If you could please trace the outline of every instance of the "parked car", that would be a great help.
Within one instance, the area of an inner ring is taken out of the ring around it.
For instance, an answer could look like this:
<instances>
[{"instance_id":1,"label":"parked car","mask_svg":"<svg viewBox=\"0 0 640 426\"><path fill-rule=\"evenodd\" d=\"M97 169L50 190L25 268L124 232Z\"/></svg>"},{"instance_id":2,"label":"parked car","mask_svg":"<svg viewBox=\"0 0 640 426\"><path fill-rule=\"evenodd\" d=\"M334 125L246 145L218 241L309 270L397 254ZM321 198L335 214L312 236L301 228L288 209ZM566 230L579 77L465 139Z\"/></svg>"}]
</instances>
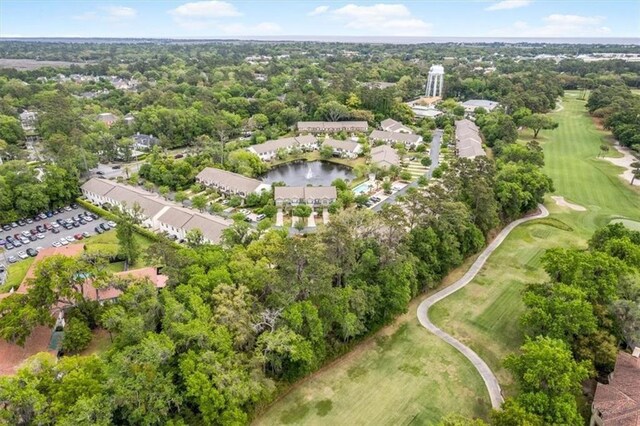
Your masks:
<instances>
[{"instance_id":1,"label":"parked car","mask_svg":"<svg viewBox=\"0 0 640 426\"><path fill-rule=\"evenodd\" d=\"M56 247L61 247L61 243L58 241L54 241L52 244L52 246L58 248Z\"/></svg>"},{"instance_id":2,"label":"parked car","mask_svg":"<svg viewBox=\"0 0 640 426\"><path fill-rule=\"evenodd\" d=\"M37 238L37 234L35 235L31 235L27 238L31 241L35 241L39 238Z\"/></svg>"},{"instance_id":3,"label":"parked car","mask_svg":"<svg viewBox=\"0 0 640 426\"><path fill-rule=\"evenodd\" d=\"M96 175L103 176L106 174L102 171L96 171Z\"/></svg>"},{"instance_id":4,"label":"parked car","mask_svg":"<svg viewBox=\"0 0 640 426\"><path fill-rule=\"evenodd\" d=\"M27 218L26 221L27 224L32 224L33 222L33 220L29 218Z\"/></svg>"},{"instance_id":5,"label":"parked car","mask_svg":"<svg viewBox=\"0 0 640 426\"><path fill-rule=\"evenodd\" d=\"M45 224L44 225L45 231L48 231L53 229L53 225L49 223Z\"/></svg>"},{"instance_id":6,"label":"parked car","mask_svg":"<svg viewBox=\"0 0 640 426\"><path fill-rule=\"evenodd\" d=\"M7 242L4 247L6 251L7 250L11 250L15 247L14 246L12 243Z\"/></svg>"},{"instance_id":7,"label":"parked car","mask_svg":"<svg viewBox=\"0 0 640 426\"><path fill-rule=\"evenodd\" d=\"M70 243L75 241L75 240L74 236L70 236L66 237L67 242L69 242Z\"/></svg>"},{"instance_id":8,"label":"parked car","mask_svg":"<svg viewBox=\"0 0 640 426\"><path fill-rule=\"evenodd\" d=\"M80 226L82 224L79 222L73 222L72 226L76 228Z\"/></svg>"},{"instance_id":9,"label":"parked car","mask_svg":"<svg viewBox=\"0 0 640 426\"><path fill-rule=\"evenodd\" d=\"M4 273L6 270L6 269L5 265L1 264L0 265L0 273Z\"/></svg>"},{"instance_id":10,"label":"parked car","mask_svg":"<svg viewBox=\"0 0 640 426\"><path fill-rule=\"evenodd\" d=\"M73 203L69 206L73 209L77 209L78 207L79 206L75 203Z\"/></svg>"},{"instance_id":11,"label":"parked car","mask_svg":"<svg viewBox=\"0 0 640 426\"><path fill-rule=\"evenodd\" d=\"M42 233L46 232L47 229L46 228L44 225L38 225L36 228L37 233Z\"/></svg>"},{"instance_id":12,"label":"parked car","mask_svg":"<svg viewBox=\"0 0 640 426\"><path fill-rule=\"evenodd\" d=\"M23 251L19 252L18 251L17 255L20 259L24 259L23 260L28 258L29 256Z\"/></svg>"},{"instance_id":13,"label":"parked car","mask_svg":"<svg viewBox=\"0 0 640 426\"><path fill-rule=\"evenodd\" d=\"M27 223L23 220L18 220L16 226L13 226L15 223L16 222L12 223L12 227L14 227L14 228L18 226L25 226L26 224Z\"/></svg>"},{"instance_id":14,"label":"parked car","mask_svg":"<svg viewBox=\"0 0 640 426\"><path fill-rule=\"evenodd\" d=\"M121 168L121 165L116 165L112 166L113 171L114 170L117 170Z\"/></svg>"},{"instance_id":15,"label":"parked car","mask_svg":"<svg viewBox=\"0 0 640 426\"><path fill-rule=\"evenodd\" d=\"M81 234L77 234L72 237L76 240L81 240L83 239L83 235Z\"/></svg>"},{"instance_id":16,"label":"parked car","mask_svg":"<svg viewBox=\"0 0 640 426\"><path fill-rule=\"evenodd\" d=\"M101 234L105 232L104 231L100 226L96 226L94 229L94 230L97 234Z\"/></svg>"},{"instance_id":17,"label":"parked car","mask_svg":"<svg viewBox=\"0 0 640 426\"><path fill-rule=\"evenodd\" d=\"M108 231L110 228L110 226L106 223L102 223L99 225L104 231Z\"/></svg>"},{"instance_id":18,"label":"parked car","mask_svg":"<svg viewBox=\"0 0 640 426\"><path fill-rule=\"evenodd\" d=\"M30 248L26 250L27 255L31 257L33 257L37 256L38 253L36 249L32 248Z\"/></svg>"},{"instance_id":19,"label":"parked car","mask_svg":"<svg viewBox=\"0 0 640 426\"><path fill-rule=\"evenodd\" d=\"M88 238L92 235L88 232L86 231L82 233L82 235L84 238Z\"/></svg>"},{"instance_id":20,"label":"parked car","mask_svg":"<svg viewBox=\"0 0 640 426\"><path fill-rule=\"evenodd\" d=\"M19 260L14 256L9 256L8 258L8 262L11 263L15 263Z\"/></svg>"},{"instance_id":21,"label":"parked car","mask_svg":"<svg viewBox=\"0 0 640 426\"><path fill-rule=\"evenodd\" d=\"M13 243L14 248L17 248L22 246L22 243L20 241L16 240Z\"/></svg>"},{"instance_id":22,"label":"parked car","mask_svg":"<svg viewBox=\"0 0 640 426\"><path fill-rule=\"evenodd\" d=\"M7 242L6 240L2 239L0 239L0 246L4 246Z\"/></svg>"},{"instance_id":23,"label":"parked car","mask_svg":"<svg viewBox=\"0 0 640 426\"><path fill-rule=\"evenodd\" d=\"M111 228L115 228L116 227L116 223L113 221L108 221L107 223Z\"/></svg>"},{"instance_id":24,"label":"parked car","mask_svg":"<svg viewBox=\"0 0 640 426\"><path fill-rule=\"evenodd\" d=\"M59 228L52 228L51 231L54 235L55 234L61 233L60 232Z\"/></svg>"},{"instance_id":25,"label":"parked car","mask_svg":"<svg viewBox=\"0 0 640 426\"><path fill-rule=\"evenodd\" d=\"M63 237L64 238L60 238L59 242L63 245L65 246L69 244L68 243L67 239Z\"/></svg>"},{"instance_id":26,"label":"parked car","mask_svg":"<svg viewBox=\"0 0 640 426\"><path fill-rule=\"evenodd\" d=\"M31 235L35 235L39 232L38 231L35 227L34 229L32 229L29 231Z\"/></svg>"},{"instance_id":27,"label":"parked car","mask_svg":"<svg viewBox=\"0 0 640 426\"><path fill-rule=\"evenodd\" d=\"M37 239L44 239L45 237L45 235L41 233L40 233L36 235Z\"/></svg>"},{"instance_id":28,"label":"parked car","mask_svg":"<svg viewBox=\"0 0 640 426\"><path fill-rule=\"evenodd\" d=\"M4 231L10 231L12 229L11 226L12 225L3 225L2 228Z\"/></svg>"}]
</instances>

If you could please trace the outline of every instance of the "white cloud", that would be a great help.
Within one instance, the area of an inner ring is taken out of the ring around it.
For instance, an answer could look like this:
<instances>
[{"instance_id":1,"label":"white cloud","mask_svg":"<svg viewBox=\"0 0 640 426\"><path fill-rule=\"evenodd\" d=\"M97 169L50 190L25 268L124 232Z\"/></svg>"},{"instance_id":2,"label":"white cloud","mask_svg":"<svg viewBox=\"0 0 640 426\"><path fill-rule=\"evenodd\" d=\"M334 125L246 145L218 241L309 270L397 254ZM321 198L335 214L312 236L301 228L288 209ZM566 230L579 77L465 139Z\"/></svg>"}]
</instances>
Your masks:
<instances>
[{"instance_id":1,"label":"white cloud","mask_svg":"<svg viewBox=\"0 0 640 426\"><path fill-rule=\"evenodd\" d=\"M312 11L308 13L308 16L313 16L322 14L326 13L329 9L329 6L323 5L325 6L319 6L317 7Z\"/></svg>"},{"instance_id":2,"label":"white cloud","mask_svg":"<svg viewBox=\"0 0 640 426\"><path fill-rule=\"evenodd\" d=\"M504 10L514 9L523 7L527 6L533 2L530 0L503 0L488 6L485 10L489 11Z\"/></svg>"},{"instance_id":3,"label":"white cloud","mask_svg":"<svg viewBox=\"0 0 640 426\"><path fill-rule=\"evenodd\" d=\"M344 22L345 28L357 30L366 30L368 35L374 34L379 35L414 36L422 36L430 33L432 25L420 19L413 16L408 8L402 4L381 4L383 3L369 6L349 4L329 12L334 19Z\"/></svg>"},{"instance_id":4,"label":"white cloud","mask_svg":"<svg viewBox=\"0 0 640 426\"><path fill-rule=\"evenodd\" d=\"M118 20L123 19L130 19L135 17L138 12L134 9L129 7L121 6L107 6L109 7L103 7L109 18Z\"/></svg>"},{"instance_id":5,"label":"white cloud","mask_svg":"<svg viewBox=\"0 0 640 426\"><path fill-rule=\"evenodd\" d=\"M168 12L175 17L202 19L211 19L229 17L236 17L242 15L233 4L223 1L211 0L213 1L203 1L186 3Z\"/></svg>"},{"instance_id":6,"label":"white cloud","mask_svg":"<svg viewBox=\"0 0 640 426\"><path fill-rule=\"evenodd\" d=\"M89 21L99 19L112 22L117 21L122 21L132 19L136 17L137 11L133 8L122 6L104 6L98 8L98 10L84 12L78 15L73 16L73 19L83 21Z\"/></svg>"},{"instance_id":7,"label":"white cloud","mask_svg":"<svg viewBox=\"0 0 640 426\"><path fill-rule=\"evenodd\" d=\"M590 16L570 15L552 14L542 19L542 25L532 25L523 21L516 21L511 26L490 31L490 35L504 37L593 37L609 35L612 29L603 25L605 18L601 16Z\"/></svg>"}]
</instances>

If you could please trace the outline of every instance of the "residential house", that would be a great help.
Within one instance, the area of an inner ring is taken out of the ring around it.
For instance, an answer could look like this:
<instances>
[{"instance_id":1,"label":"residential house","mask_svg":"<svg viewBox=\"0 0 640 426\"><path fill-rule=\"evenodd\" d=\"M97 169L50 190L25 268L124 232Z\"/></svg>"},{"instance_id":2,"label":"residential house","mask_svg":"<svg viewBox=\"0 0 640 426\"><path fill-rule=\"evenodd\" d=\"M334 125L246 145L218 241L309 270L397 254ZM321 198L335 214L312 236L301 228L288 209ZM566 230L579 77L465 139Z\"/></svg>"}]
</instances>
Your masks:
<instances>
[{"instance_id":1,"label":"residential house","mask_svg":"<svg viewBox=\"0 0 640 426\"><path fill-rule=\"evenodd\" d=\"M391 147L387 145L382 145L372 148L371 153L371 162L379 167L386 168L393 166L400 166L400 158L395 150Z\"/></svg>"},{"instance_id":2,"label":"residential house","mask_svg":"<svg viewBox=\"0 0 640 426\"><path fill-rule=\"evenodd\" d=\"M456 154L462 158L474 158L480 156L487 156L482 146L482 139L477 125L468 119L455 121L455 136Z\"/></svg>"},{"instance_id":3,"label":"residential house","mask_svg":"<svg viewBox=\"0 0 640 426\"><path fill-rule=\"evenodd\" d=\"M358 157L358 155L362 153L362 146L357 142L348 140L344 141L337 140L330 138L328 138L323 141L322 147L327 146L333 149L333 154L339 156L353 159Z\"/></svg>"},{"instance_id":4,"label":"residential house","mask_svg":"<svg viewBox=\"0 0 640 426\"><path fill-rule=\"evenodd\" d=\"M150 150L154 146L160 143L160 140L152 135L140 134L139 132L132 136L133 140L133 148L139 150L143 151Z\"/></svg>"},{"instance_id":5,"label":"residential house","mask_svg":"<svg viewBox=\"0 0 640 426\"><path fill-rule=\"evenodd\" d=\"M102 113L98 115L97 120L105 124L109 127L118 120L117 116L111 113Z\"/></svg>"},{"instance_id":6,"label":"residential house","mask_svg":"<svg viewBox=\"0 0 640 426\"><path fill-rule=\"evenodd\" d=\"M203 234L205 241L212 243L218 243L224 229L228 228L233 222L218 216L196 212L182 207L176 203L163 199L157 195L141 189L103 179L93 178L82 185L81 189L84 196L93 203L99 205L107 204L124 208L132 212L135 205L140 207L140 219L143 225L159 232L166 232L178 238L184 238L189 230L198 228Z\"/></svg>"},{"instance_id":7,"label":"residential house","mask_svg":"<svg viewBox=\"0 0 640 426\"><path fill-rule=\"evenodd\" d=\"M408 148L412 148L414 149L423 142L422 136L406 133L393 132L387 131L375 130L369 135L369 139L373 141L381 141L390 144L402 143Z\"/></svg>"},{"instance_id":8,"label":"residential house","mask_svg":"<svg viewBox=\"0 0 640 426\"><path fill-rule=\"evenodd\" d=\"M368 123L365 121L338 121L334 122L320 121L297 122L297 128L300 133L324 133L326 134L342 132L343 131L348 133L363 132L368 132Z\"/></svg>"},{"instance_id":9,"label":"residential house","mask_svg":"<svg viewBox=\"0 0 640 426\"><path fill-rule=\"evenodd\" d=\"M262 191L269 190L271 186L259 180L251 178L235 173L215 168L208 167L202 170L196 177L196 181L208 187L213 187L227 195L237 195L244 198L252 193L260 194Z\"/></svg>"},{"instance_id":10,"label":"residential house","mask_svg":"<svg viewBox=\"0 0 640 426\"><path fill-rule=\"evenodd\" d=\"M403 133L414 134L413 130L399 122L390 118L381 121L381 128L383 131L390 132Z\"/></svg>"},{"instance_id":11,"label":"residential house","mask_svg":"<svg viewBox=\"0 0 640 426\"><path fill-rule=\"evenodd\" d=\"M301 204L305 204L314 207L327 207L337 199L337 191L335 187L331 186L302 186L292 187L284 186L284 187L274 187L274 199L277 206L295 206Z\"/></svg>"},{"instance_id":12,"label":"residential house","mask_svg":"<svg viewBox=\"0 0 640 426\"><path fill-rule=\"evenodd\" d=\"M316 137L312 135L304 135L302 136L290 137L267 141L261 144L253 145L246 149L249 151L259 156L262 161L269 161L273 159L277 156L278 151L283 150L287 152L291 152L295 148L305 151L317 150L318 146L318 141Z\"/></svg>"},{"instance_id":13,"label":"residential house","mask_svg":"<svg viewBox=\"0 0 640 426\"><path fill-rule=\"evenodd\" d=\"M494 101L486 100L475 99L471 99L461 103L465 110L465 113L469 114L473 114L476 108L482 108L489 112L493 111L495 109L499 106L499 103Z\"/></svg>"},{"instance_id":14,"label":"residential house","mask_svg":"<svg viewBox=\"0 0 640 426\"><path fill-rule=\"evenodd\" d=\"M598 382L592 405L592 414L589 426L640 426L640 348L635 348L632 354L622 352L618 353L614 370L611 374L607 384Z\"/></svg>"},{"instance_id":15,"label":"residential house","mask_svg":"<svg viewBox=\"0 0 640 426\"><path fill-rule=\"evenodd\" d=\"M19 116L21 124L22 129L26 132L30 132L35 130L37 122L37 112L26 110L24 110Z\"/></svg>"}]
</instances>

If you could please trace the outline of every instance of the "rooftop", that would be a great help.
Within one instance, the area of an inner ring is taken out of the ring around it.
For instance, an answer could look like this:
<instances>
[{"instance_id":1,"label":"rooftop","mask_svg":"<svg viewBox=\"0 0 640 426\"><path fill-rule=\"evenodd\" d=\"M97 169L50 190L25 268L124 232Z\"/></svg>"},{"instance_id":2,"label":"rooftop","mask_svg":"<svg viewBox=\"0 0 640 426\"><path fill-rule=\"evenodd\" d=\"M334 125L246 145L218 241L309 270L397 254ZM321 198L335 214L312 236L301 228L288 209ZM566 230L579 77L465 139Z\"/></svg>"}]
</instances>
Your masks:
<instances>
[{"instance_id":1,"label":"rooftop","mask_svg":"<svg viewBox=\"0 0 640 426\"><path fill-rule=\"evenodd\" d=\"M251 178L235 173L215 168L208 167L202 170L196 177L197 180L202 180L210 182L214 182L219 185L229 188L231 188L235 191L241 192L248 194L257 190L265 184L259 180Z\"/></svg>"},{"instance_id":2,"label":"rooftop","mask_svg":"<svg viewBox=\"0 0 640 426\"><path fill-rule=\"evenodd\" d=\"M593 403L593 408L600 414L605 426L640 426L640 358L624 352L620 352L617 357L613 375L608 384L598 383Z\"/></svg>"},{"instance_id":3,"label":"rooftop","mask_svg":"<svg viewBox=\"0 0 640 426\"><path fill-rule=\"evenodd\" d=\"M398 165L400 164L400 159L396 151L391 147L387 145L383 145L372 148L371 153L371 161L376 164L385 166Z\"/></svg>"}]
</instances>

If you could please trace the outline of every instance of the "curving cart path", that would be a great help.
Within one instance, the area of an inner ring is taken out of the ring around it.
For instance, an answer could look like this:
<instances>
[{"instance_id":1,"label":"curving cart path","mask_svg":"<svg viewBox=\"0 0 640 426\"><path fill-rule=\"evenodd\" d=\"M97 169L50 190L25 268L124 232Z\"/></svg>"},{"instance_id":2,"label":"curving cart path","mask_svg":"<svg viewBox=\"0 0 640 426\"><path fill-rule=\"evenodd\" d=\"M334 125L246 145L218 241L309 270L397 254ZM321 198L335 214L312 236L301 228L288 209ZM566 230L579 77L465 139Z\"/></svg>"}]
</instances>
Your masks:
<instances>
[{"instance_id":1,"label":"curving cart path","mask_svg":"<svg viewBox=\"0 0 640 426\"><path fill-rule=\"evenodd\" d=\"M421 302L417 310L417 316L422 326L461 352L476 368L484 381L490 395L491 403L493 408L499 408L503 401L499 382L487 364L471 349L433 324L428 317L428 311L435 304L467 285L476 276L492 253L496 250L514 228L523 223L536 219L547 217L550 212L542 205L538 205L540 210L537 214L516 220L507 225L485 249L471 266L464 276L454 283L430 296Z\"/></svg>"}]
</instances>

